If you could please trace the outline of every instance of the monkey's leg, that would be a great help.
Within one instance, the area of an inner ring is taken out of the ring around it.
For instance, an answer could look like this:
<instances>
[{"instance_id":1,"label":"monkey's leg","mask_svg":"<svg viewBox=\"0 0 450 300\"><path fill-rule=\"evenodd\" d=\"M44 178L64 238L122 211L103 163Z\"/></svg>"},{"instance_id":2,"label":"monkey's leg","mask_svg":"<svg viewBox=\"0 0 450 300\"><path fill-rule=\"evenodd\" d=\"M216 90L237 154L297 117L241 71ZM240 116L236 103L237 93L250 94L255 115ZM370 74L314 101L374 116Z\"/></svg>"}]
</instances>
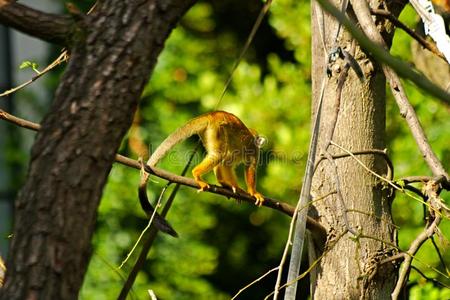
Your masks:
<instances>
[{"instance_id":1,"label":"monkey's leg","mask_svg":"<svg viewBox=\"0 0 450 300\"><path fill-rule=\"evenodd\" d=\"M264 196L258 192L256 190L256 168L255 163L252 164L246 167L245 176L247 186L247 190L249 194L255 198L256 200L255 204L259 206L263 204L264 200Z\"/></svg>"},{"instance_id":2,"label":"monkey's leg","mask_svg":"<svg viewBox=\"0 0 450 300\"><path fill-rule=\"evenodd\" d=\"M239 187L233 167L224 166L223 164L216 166L214 169L215 174L218 181L222 186L227 187L232 189L235 194L238 191L242 192L244 190Z\"/></svg>"},{"instance_id":3,"label":"monkey's leg","mask_svg":"<svg viewBox=\"0 0 450 300\"><path fill-rule=\"evenodd\" d=\"M222 159L222 157L221 156L208 154L203 160L203 161L194 168L192 172L194 179L200 187L199 191L204 191L209 188L209 184L202 179L201 176L211 171L214 167L218 165Z\"/></svg>"}]
</instances>

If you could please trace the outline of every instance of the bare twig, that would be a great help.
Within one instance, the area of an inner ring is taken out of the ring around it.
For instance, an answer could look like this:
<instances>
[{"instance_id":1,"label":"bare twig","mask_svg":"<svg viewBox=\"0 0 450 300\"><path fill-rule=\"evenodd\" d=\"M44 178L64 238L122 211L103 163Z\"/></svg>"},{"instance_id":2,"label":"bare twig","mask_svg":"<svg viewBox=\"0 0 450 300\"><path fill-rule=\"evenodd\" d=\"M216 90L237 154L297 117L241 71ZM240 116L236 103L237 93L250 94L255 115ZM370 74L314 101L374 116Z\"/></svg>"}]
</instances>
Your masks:
<instances>
[{"instance_id":1,"label":"bare twig","mask_svg":"<svg viewBox=\"0 0 450 300\"><path fill-rule=\"evenodd\" d=\"M146 260L148 254L158 233L158 229L154 226L150 230L148 236L144 239L142 247L139 255L135 263L130 271L117 299L118 300L123 300L127 299L127 296L133 285L138 273L143 267ZM160 216L165 217L172 205L181 184L176 184L174 188L168 198L162 210ZM189 167L197 150L201 143L197 143L197 145L181 173L181 176L184 176L188 170ZM164 187L161 192L158 198L162 197L164 193L172 182L168 182Z\"/></svg>"},{"instance_id":2,"label":"bare twig","mask_svg":"<svg viewBox=\"0 0 450 300\"><path fill-rule=\"evenodd\" d=\"M245 290L254 284L258 282L267 276L271 273L279 269L279 266L268 271L264 274L256 279L250 283L248 284L237 292L231 299L232 300L236 299L238 295L242 293Z\"/></svg>"},{"instance_id":3,"label":"bare twig","mask_svg":"<svg viewBox=\"0 0 450 300\"><path fill-rule=\"evenodd\" d=\"M443 257L439 248L435 241L434 237L433 235L430 239L436 252L438 256L442 266L448 275L450 272Z\"/></svg>"},{"instance_id":4,"label":"bare twig","mask_svg":"<svg viewBox=\"0 0 450 300\"><path fill-rule=\"evenodd\" d=\"M391 295L393 300L398 298L403 287L407 279L410 269L413 257L417 252L421 246L427 239L433 235L441 219L438 215L431 224L420 234L416 238L411 245L407 253L408 254L404 256L404 260L395 289Z\"/></svg>"},{"instance_id":5,"label":"bare twig","mask_svg":"<svg viewBox=\"0 0 450 300\"><path fill-rule=\"evenodd\" d=\"M6 91L0 94L0 97L3 97L13 93L27 86L38 79L45 74L56 67L57 66L64 62L67 62L69 58L69 54L67 50L63 48L60 55L43 70L29 80L23 83L16 87ZM66 6L68 6L68 10L73 12L71 12L73 16L74 9L74 5L70 3L67 3ZM94 3L87 13L88 15L97 7L96 3ZM1 9L2 0L0 0L0 16L2 7ZM78 17L81 17L81 13L77 10Z\"/></svg>"},{"instance_id":6,"label":"bare twig","mask_svg":"<svg viewBox=\"0 0 450 300\"><path fill-rule=\"evenodd\" d=\"M383 64L382 68L390 84L391 89L398 106L399 106L401 115L405 117L416 142L426 162L435 176L444 175L448 182L450 181L450 177L433 151L428 141L417 117L413 108L409 102L399 78L394 70L390 66ZM386 45L383 39L371 17L369 8L367 2L363 0L352 0L352 5L354 8L355 14L362 28L369 39L386 50ZM446 104L450 104L450 95L446 95Z\"/></svg>"},{"instance_id":7,"label":"bare twig","mask_svg":"<svg viewBox=\"0 0 450 300\"><path fill-rule=\"evenodd\" d=\"M367 150L353 151L350 153L333 154L330 156L334 159L338 159L352 156L367 155L379 155L383 157L387 164L388 170L386 176L387 180L391 180L393 179L394 169L392 162L389 157L385 150L375 149L369 149L371 150ZM322 160L326 159L326 157L322 155L322 157L321 155L316 163L315 169L318 169L317 168Z\"/></svg>"},{"instance_id":8,"label":"bare twig","mask_svg":"<svg viewBox=\"0 0 450 300\"><path fill-rule=\"evenodd\" d=\"M406 176L408 177L403 177L397 180L397 181L401 181L405 183L406 184L412 183L416 183L420 182L421 183L425 183L431 180L433 180L433 177L429 176Z\"/></svg>"},{"instance_id":9,"label":"bare twig","mask_svg":"<svg viewBox=\"0 0 450 300\"><path fill-rule=\"evenodd\" d=\"M435 44L430 42L423 37L418 34L396 18L392 13L386 10L382 9L370 9L371 14L383 17L387 19L391 22L398 28L402 29L419 43L420 45L436 55L446 61L444 56L438 49Z\"/></svg>"},{"instance_id":10,"label":"bare twig","mask_svg":"<svg viewBox=\"0 0 450 300\"><path fill-rule=\"evenodd\" d=\"M380 46L381 44L372 38L374 34L380 35L376 27L370 29L365 25L368 23L373 24L369 9L365 0L366 10L364 13L365 23L358 16L358 20L367 36L352 22L332 4L327 0L316 0L321 4L323 8L340 21L360 44L362 48L371 53L372 56L378 61L389 66L404 78L409 80L419 87L436 97L449 107L450 103L450 94L432 82L416 70L412 68L400 59L394 57L387 52L386 49ZM358 1L353 1L352 4L355 14L360 15L360 11L354 7L355 5L362 6L357 4ZM370 34L365 31L370 31Z\"/></svg>"},{"instance_id":11,"label":"bare twig","mask_svg":"<svg viewBox=\"0 0 450 300\"><path fill-rule=\"evenodd\" d=\"M407 256L406 253L402 252L401 253L397 253L397 254L384 259L383 260L379 262L379 266L380 265L395 261L404 261L405 257Z\"/></svg>"},{"instance_id":12,"label":"bare twig","mask_svg":"<svg viewBox=\"0 0 450 300\"><path fill-rule=\"evenodd\" d=\"M430 218L433 218L432 222L426 225L426 227L416 238L411 244L408 250L406 255L401 269L399 274L399 278L396 285L394 290L391 295L393 300L397 300L406 281L411 268L411 264L414 256L426 240L433 236L435 232L437 232L439 224L441 220L441 214L435 214L435 211L441 212L442 208L441 203L442 201L439 197L438 193L439 185L429 180L424 189L424 193L429 199L429 203L431 207L430 211Z\"/></svg>"},{"instance_id":13,"label":"bare twig","mask_svg":"<svg viewBox=\"0 0 450 300\"><path fill-rule=\"evenodd\" d=\"M172 182L198 189L200 188L193 179L177 175L161 169L145 165L145 170L154 175ZM210 188L206 192L217 194L254 204L255 201L253 197L246 193L239 192L235 193L230 189L229 189L214 185L210 185ZM40 125L14 116L0 109L0 118L25 128L37 131L40 129ZM279 211L290 216L293 216L295 208L288 204L271 198L265 197L263 205ZM326 239L326 230L320 223L309 217L307 219L307 228L313 232L320 239ZM119 154L116 154L115 161L124 165L140 170L140 166L139 162Z\"/></svg>"},{"instance_id":14,"label":"bare twig","mask_svg":"<svg viewBox=\"0 0 450 300\"><path fill-rule=\"evenodd\" d=\"M157 213L157 209L161 204L162 198L165 192L168 187L168 185L166 185L161 192L159 197L158 198L157 203L153 212L149 219L147 226L141 232L137 240L130 251L128 253L126 257L117 268L122 269L123 267L127 262L137 247L140 242L143 238L145 233L150 229L154 218ZM143 166L143 163L141 159L140 162Z\"/></svg>"},{"instance_id":15,"label":"bare twig","mask_svg":"<svg viewBox=\"0 0 450 300\"><path fill-rule=\"evenodd\" d=\"M63 51L60 56L56 59L42 71L40 72L29 80L23 83L18 86L4 92L0 94L0 97L3 97L13 93L27 86L60 64L67 61L69 57L67 50L63 50Z\"/></svg>"},{"instance_id":16,"label":"bare twig","mask_svg":"<svg viewBox=\"0 0 450 300\"><path fill-rule=\"evenodd\" d=\"M450 286L443 283L438 280L434 279L436 278L431 278L425 275L421 270L414 266L411 266L411 268L415 270L418 273L424 278L428 281L429 281L438 286L445 288L450 289Z\"/></svg>"},{"instance_id":17,"label":"bare twig","mask_svg":"<svg viewBox=\"0 0 450 300\"><path fill-rule=\"evenodd\" d=\"M267 0L263 6L256 20L246 41L244 46L234 64L226 82L222 91L215 106L217 108L220 102L223 98L232 80L234 73L239 65L251 44L257 31L260 26L262 21L267 13L272 3L272 0Z\"/></svg>"}]
</instances>

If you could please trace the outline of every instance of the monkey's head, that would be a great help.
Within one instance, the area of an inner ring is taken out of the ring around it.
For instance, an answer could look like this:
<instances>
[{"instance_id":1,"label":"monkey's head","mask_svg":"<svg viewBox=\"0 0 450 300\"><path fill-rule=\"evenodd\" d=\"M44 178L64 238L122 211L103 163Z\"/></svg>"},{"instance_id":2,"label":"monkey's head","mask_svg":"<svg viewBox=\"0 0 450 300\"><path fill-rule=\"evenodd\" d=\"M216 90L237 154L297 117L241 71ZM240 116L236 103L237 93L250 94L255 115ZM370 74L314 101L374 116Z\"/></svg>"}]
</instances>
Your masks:
<instances>
[{"instance_id":1,"label":"monkey's head","mask_svg":"<svg viewBox=\"0 0 450 300\"><path fill-rule=\"evenodd\" d=\"M252 134L254 138L254 143L258 149L262 148L267 142L267 138L262 135L259 135L255 129L249 128L249 130Z\"/></svg>"},{"instance_id":2,"label":"monkey's head","mask_svg":"<svg viewBox=\"0 0 450 300\"><path fill-rule=\"evenodd\" d=\"M256 136L255 134L255 138L254 142L257 148L259 148L259 149L263 147L267 142L267 141L266 137L257 134Z\"/></svg>"}]
</instances>

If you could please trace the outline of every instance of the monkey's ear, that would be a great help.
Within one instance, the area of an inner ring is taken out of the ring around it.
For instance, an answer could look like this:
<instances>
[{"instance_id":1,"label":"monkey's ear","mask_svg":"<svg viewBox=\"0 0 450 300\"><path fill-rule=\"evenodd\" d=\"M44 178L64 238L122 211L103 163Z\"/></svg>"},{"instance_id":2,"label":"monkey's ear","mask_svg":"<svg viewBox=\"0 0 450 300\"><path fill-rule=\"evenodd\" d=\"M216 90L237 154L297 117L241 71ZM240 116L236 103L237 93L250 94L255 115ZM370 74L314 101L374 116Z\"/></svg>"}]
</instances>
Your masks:
<instances>
[{"instance_id":1,"label":"monkey's ear","mask_svg":"<svg viewBox=\"0 0 450 300\"><path fill-rule=\"evenodd\" d=\"M266 137L265 137L261 135L256 135L255 138L255 144L258 148L262 148L267 142L267 141Z\"/></svg>"}]
</instances>

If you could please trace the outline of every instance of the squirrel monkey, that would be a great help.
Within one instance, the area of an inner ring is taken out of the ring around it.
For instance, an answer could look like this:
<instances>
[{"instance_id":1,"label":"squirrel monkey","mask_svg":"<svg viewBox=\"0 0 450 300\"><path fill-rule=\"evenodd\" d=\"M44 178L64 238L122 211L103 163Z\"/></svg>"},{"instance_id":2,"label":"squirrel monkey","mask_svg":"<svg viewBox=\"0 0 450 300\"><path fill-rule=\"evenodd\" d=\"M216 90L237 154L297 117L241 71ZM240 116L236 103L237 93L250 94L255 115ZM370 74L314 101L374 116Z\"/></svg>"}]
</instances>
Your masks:
<instances>
[{"instance_id":1,"label":"squirrel monkey","mask_svg":"<svg viewBox=\"0 0 450 300\"><path fill-rule=\"evenodd\" d=\"M261 206L264 201L264 197L260 193L256 191L256 172L259 155L259 150L266 140L257 134L254 130L247 128L241 120L234 115L230 113L222 111L213 112L204 114L191 120L167 137L151 156L146 164L153 168L175 145L195 134L199 136L207 152L206 156L201 163L194 167L192 173L195 181L200 187L199 191L204 191L210 187L209 184L202 179L203 175L213 170L218 182L223 186L230 188L236 193L236 191L243 191L238 185L234 170L237 165L241 163L245 164L245 177L248 193L256 199L255 204ZM149 176L149 173L142 171L141 181L139 187L139 197L142 208L150 215L154 213L154 209L149 202L146 193L146 187ZM176 233L170 225L159 215L155 212L154 222L158 229L166 233L176 236Z\"/></svg>"}]
</instances>

